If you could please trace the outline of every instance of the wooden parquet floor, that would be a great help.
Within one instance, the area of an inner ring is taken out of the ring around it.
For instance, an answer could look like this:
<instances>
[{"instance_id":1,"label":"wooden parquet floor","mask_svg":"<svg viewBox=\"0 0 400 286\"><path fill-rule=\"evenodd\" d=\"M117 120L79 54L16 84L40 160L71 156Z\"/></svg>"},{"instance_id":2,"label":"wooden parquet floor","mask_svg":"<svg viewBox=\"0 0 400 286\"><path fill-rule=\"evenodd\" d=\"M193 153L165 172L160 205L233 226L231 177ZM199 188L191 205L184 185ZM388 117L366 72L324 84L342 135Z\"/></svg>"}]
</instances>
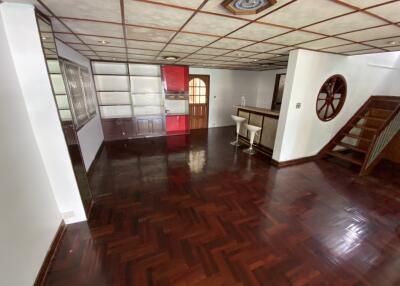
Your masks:
<instances>
[{"instance_id":1,"label":"wooden parquet floor","mask_svg":"<svg viewBox=\"0 0 400 286\"><path fill-rule=\"evenodd\" d=\"M399 168L389 164L379 167L376 174L370 177L358 177L356 171L322 160L280 169L274 168L262 154L251 157L229 145L233 135L233 128L216 128L208 130L195 131L188 137L177 136L106 144L90 176L92 190L97 199L89 222L69 225L46 281L46 285L281 285L378 285L400 285L400 211Z\"/></svg>"}]
</instances>

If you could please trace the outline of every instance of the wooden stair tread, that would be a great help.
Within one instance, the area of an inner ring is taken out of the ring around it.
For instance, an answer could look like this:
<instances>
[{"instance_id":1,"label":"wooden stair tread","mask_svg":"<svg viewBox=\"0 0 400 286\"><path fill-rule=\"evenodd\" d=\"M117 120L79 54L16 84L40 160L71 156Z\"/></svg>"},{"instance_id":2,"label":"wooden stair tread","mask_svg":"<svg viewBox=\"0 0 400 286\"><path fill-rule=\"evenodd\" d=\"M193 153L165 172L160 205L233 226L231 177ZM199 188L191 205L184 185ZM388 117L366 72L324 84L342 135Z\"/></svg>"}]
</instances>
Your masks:
<instances>
[{"instance_id":1,"label":"wooden stair tread","mask_svg":"<svg viewBox=\"0 0 400 286\"><path fill-rule=\"evenodd\" d=\"M391 113L394 111L391 109L387 109L372 107L367 107L366 109L367 111L371 111L386 112Z\"/></svg>"},{"instance_id":2,"label":"wooden stair tread","mask_svg":"<svg viewBox=\"0 0 400 286\"><path fill-rule=\"evenodd\" d=\"M345 137L349 137L354 138L360 140L368 141L370 142L373 140L371 139L365 138L354 134L348 133L343 133L342 135Z\"/></svg>"},{"instance_id":3,"label":"wooden stair tread","mask_svg":"<svg viewBox=\"0 0 400 286\"><path fill-rule=\"evenodd\" d=\"M370 120L381 121L383 122L387 120L387 118L374 116L359 116L356 118Z\"/></svg>"},{"instance_id":4,"label":"wooden stair tread","mask_svg":"<svg viewBox=\"0 0 400 286\"><path fill-rule=\"evenodd\" d=\"M362 153L367 153L367 150L366 150L359 148L356 146L342 142L338 142L337 145L340 146L356 151Z\"/></svg>"},{"instance_id":5,"label":"wooden stair tread","mask_svg":"<svg viewBox=\"0 0 400 286\"><path fill-rule=\"evenodd\" d=\"M354 124L349 125L354 128L358 128L367 130L374 131L376 132L378 129L378 128L363 126L365 125Z\"/></svg>"},{"instance_id":6,"label":"wooden stair tread","mask_svg":"<svg viewBox=\"0 0 400 286\"><path fill-rule=\"evenodd\" d=\"M363 165L363 161L359 160L356 159L336 151L328 151L325 153L332 156L352 163L361 166Z\"/></svg>"}]
</instances>

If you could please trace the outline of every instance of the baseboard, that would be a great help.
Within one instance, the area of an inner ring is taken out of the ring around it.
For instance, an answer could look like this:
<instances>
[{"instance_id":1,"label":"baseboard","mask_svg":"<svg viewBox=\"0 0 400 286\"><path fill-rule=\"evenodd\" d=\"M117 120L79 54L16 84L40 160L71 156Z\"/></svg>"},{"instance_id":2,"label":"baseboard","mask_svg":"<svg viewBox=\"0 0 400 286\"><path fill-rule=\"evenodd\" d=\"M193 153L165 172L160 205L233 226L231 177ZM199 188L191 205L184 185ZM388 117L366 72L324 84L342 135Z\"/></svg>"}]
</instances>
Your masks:
<instances>
[{"instance_id":1,"label":"baseboard","mask_svg":"<svg viewBox=\"0 0 400 286\"><path fill-rule=\"evenodd\" d=\"M63 238L66 228L64 221L62 221L58 229L52 242L48 252L47 253L43 263L39 271L33 286L40 286L44 285L44 283L47 277L48 272L53 261L56 253L60 245L61 239Z\"/></svg>"},{"instance_id":2,"label":"baseboard","mask_svg":"<svg viewBox=\"0 0 400 286\"><path fill-rule=\"evenodd\" d=\"M98 159L105 144L105 141L103 140L100 146L97 151L95 156L91 163L91 164L87 172L88 176L90 175L93 170L93 165L94 167L95 163Z\"/></svg>"},{"instance_id":3,"label":"baseboard","mask_svg":"<svg viewBox=\"0 0 400 286\"><path fill-rule=\"evenodd\" d=\"M292 160L284 161L279 162L273 159L271 161L274 166L280 167L284 167L296 165L312 161L319 157L319 155L315 155L313 156L305 157L297 159Z\"/></svg>"}]
</instances>

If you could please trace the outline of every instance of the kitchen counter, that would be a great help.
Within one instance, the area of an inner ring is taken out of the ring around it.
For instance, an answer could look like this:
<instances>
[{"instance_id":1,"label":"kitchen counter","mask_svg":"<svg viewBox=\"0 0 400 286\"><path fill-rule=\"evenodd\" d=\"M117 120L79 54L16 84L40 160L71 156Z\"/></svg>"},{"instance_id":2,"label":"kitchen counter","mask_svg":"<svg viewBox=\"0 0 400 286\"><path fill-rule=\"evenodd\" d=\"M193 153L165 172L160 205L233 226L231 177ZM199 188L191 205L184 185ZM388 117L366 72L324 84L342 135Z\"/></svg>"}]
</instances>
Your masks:
<instances>
[{"instance_id":1,"label":"kitchen counter","mask_svg":"<svg viewBox=\"0 0 400 286\"><path fill-rule=\"evenodd\" d=\"M273 151L274 147L279 117L279 111L271 110L263 108L248 106L235 106L237 109L237 115L246 119L245 123L252 125L258 126L262 128L260 132L257 132L254 140L255 146L253 146L261 152L270 156L272 156ZM241 141L249 144L249 135L245 126L245 124L242 124L239 134Z\"/></svg>"},{"instance_id":2,"label":"kitchen counter","mask_svg":"<svg viewBox=\"0 0 400 286\"><path fill-rule=\"evenodd\" d=\"M279 111L268 109L258 107L246 106L240 106L236 105L238 106L233 106L239 109L244 110L251 111L251 112L263 114L270 115L274 116L279 117Z\"/></svg>"}]
</instances>

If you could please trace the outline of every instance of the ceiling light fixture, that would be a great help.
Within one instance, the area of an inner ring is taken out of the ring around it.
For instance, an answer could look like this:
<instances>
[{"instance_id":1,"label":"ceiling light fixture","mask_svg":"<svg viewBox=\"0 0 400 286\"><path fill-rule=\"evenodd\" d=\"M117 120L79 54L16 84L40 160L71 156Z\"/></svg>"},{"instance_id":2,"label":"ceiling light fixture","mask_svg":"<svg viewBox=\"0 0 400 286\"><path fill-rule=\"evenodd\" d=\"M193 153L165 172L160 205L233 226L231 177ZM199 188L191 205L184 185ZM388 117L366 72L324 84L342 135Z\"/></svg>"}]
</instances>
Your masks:
<instances>
[{"instance_id":1,"label":"ceiling light fixture","mask_svg":"<svg viewBox=\"0 0 400 286\"><path fill-rule=\"evenodd\" d=\"M43 40L47 40L47 37L43 36L42 39Z\"/></svg>"},{"instance_id":2,"label":"ceiling light fixture","mask_svg":"<svg viewBox=\"0 0 400 286\"><path fill-rule=\"evenodd\" d=\"M178 58L177 56L164 56L163 58L166 60L170 61L175 60L179 59Z\"/></svg>"},{"instance_id":3,"label":"ceiling light fixture","mask_svg":"<svg viewBox=\"0 0 400 286\"><path fill-rule=\"evenodd\" d=\"M396 41L390 41L386 43L390 45L395 45L399 43Z\"/></svg>"},{"instance_id":4,"label":"ceiling light fixture","mask_svg":"<svg viewBox=\"0 0 400 286\"><path fill-rule=\"evenodd\" d=\"M98 41L99 43L104 44L108 44L109 42L105 40L100 40L102 41Z\"/></svg>"}]
</instances>

